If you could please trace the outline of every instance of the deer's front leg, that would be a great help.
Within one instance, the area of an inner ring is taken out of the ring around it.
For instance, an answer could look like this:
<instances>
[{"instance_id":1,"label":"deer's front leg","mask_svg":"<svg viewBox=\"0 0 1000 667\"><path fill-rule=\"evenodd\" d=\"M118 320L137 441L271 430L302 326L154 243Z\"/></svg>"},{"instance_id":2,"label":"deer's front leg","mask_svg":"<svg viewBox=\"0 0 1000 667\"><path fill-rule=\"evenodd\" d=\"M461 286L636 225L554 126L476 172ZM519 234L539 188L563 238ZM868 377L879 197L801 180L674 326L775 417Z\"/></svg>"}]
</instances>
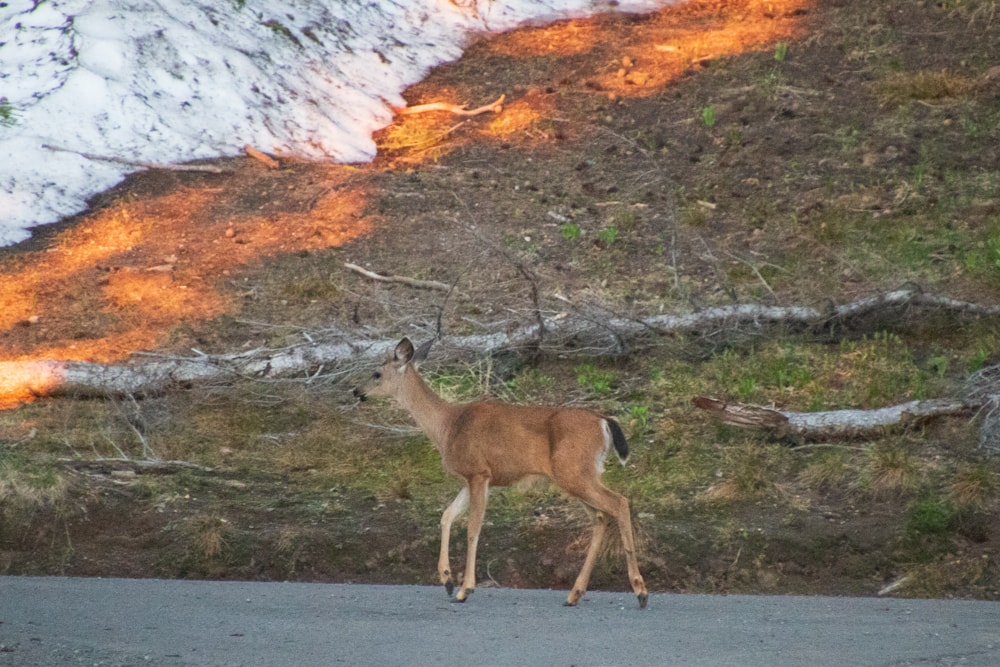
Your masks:
<instances>
[{"instance_id":1,"label":"deer's front leg","mask_svg":"<svg viewBox=\"0 0 1000 667\"><path fill-rule=\"evenodd\" d=\"M455 519L467 509L469 502L469 490L466 485L459 493L442 515L441 522L441 545L438 565L439 581L444 585L449 596L451 595L454 589L454 580L450 570L449 547L450 534L452 525Z\"/></svg>"},{"instance_id":2,"label":"deer's front leg","mask_svg":"<svg viewBox=\"0 0 1000 667\"><path fill-rule=\"evenodd\" d=\"M485 514L489 486L487 477L475 477L468 480L469 506L469 511L467 535L467 561L462 586L455 598L455 602L464 602L474 590L476 585L476 577L475 570L477 545Z\"/></svg>"}]
</instances>

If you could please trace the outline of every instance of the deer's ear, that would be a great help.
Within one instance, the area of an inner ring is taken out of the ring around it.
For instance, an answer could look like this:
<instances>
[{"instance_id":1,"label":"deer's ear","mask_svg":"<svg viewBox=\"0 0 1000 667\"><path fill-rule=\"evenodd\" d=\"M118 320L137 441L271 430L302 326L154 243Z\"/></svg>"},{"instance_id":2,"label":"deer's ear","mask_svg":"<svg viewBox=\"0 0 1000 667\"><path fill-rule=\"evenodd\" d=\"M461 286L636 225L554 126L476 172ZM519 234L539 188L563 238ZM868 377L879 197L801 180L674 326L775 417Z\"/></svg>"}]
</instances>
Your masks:
<instances>
[{"instance_id":1,"label":"deer's ear","mask_svg":"<svg viewBox=\"0 0 1000 667\"><path fill-rule=\"evenodd\" d=\"M413 356L413 361L418 364L425 360L436 338L432 338L421 345L415 352Z\"/></svg>"},{"instance_id":2,"label":"deer's ear","mask_svg":"<svg viewBox=\"0 0 1000 667\"><path fill-rule=\"evenodd\" d=\"M397 345L394 351L394 360L404 364L409 362L414 356L414 347L408 338L404 337Z\"/></svg>"}]
</instances>

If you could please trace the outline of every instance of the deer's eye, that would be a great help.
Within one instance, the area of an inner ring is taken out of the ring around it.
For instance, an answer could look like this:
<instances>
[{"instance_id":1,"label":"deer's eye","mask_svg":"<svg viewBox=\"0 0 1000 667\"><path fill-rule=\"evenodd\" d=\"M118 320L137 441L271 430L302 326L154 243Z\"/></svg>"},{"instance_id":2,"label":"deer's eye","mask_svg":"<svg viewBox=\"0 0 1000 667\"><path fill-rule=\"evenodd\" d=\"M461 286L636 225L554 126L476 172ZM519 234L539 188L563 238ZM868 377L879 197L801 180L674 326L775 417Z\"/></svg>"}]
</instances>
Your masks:
<instances>
[{"instance_id":1,"label":"deer's eye","mask_svg":"<svg viewBox=\"0 0 1000 667\"><path fill-rule=\"evenodd\" d=\"M382 373L378 371L377 371L373 374L372 378L377 380L382 378Z\"/></svg>"}]
</instances>

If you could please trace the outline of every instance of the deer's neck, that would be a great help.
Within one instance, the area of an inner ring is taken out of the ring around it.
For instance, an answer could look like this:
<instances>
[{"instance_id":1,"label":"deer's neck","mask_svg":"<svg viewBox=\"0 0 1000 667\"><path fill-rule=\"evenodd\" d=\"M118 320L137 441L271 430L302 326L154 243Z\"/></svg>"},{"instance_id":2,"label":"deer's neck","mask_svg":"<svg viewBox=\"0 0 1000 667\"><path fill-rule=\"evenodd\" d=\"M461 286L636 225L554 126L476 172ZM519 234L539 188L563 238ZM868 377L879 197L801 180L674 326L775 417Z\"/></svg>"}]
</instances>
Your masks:
<instances>
[{"instance_id":1,"label":"deer's neck","mask_svg":"<svg viewBox=\"0 0 1000 667\"><path fill-rule=\"evenodd\" d=\"M445 442L450 425L454 418L454 413L457 407L443 399L432 390L417 373L412 371L406 373L404 390L399 397L399 404L412 415L418 426L431 440L437 448L441 449Z\"/></svg>"}]
</instances>

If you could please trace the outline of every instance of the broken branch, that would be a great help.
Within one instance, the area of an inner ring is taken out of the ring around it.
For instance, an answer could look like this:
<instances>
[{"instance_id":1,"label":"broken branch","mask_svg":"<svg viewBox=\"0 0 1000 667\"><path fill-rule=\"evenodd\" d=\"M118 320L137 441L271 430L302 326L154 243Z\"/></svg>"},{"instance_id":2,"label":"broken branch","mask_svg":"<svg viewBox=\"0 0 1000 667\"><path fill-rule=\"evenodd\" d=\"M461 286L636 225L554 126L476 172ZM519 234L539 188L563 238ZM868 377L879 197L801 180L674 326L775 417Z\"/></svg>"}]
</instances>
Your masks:
<instances>
[{"instance_id":1,"label":"broken branch","mask_svg":"<svg viewBox=\"0 0 1000 667\"><path fill-rule=\"evenodd\" d=\"M373 272L351 263L345 263L346 268L370 279L382 282L397 283L403 284L420 289L426 289L443 291L447 292L452 290L452 286L436 281L411 278L403 276L391 275L384 275Z\"/></svg>"},{"instance_id":2,"label":"broken branch","mask_svg":"<svg viewBox=\"0 0 1000 667\"><path fill-rule=\"evenodd\" d=\"M467 105L461 105L439 102L410 106L397 109L397 112L401 115L412 115L422 113L437 111L444 111L459 115L468 116L473 116L488 112L500 113L503 109L503 105L505 100L505 94L502 94L497 100L492 103L473 109L467 109Z\"/></svg>"},{"instance_id":3,"label":"broken branch","mask_svg":"<svg viewBox=\"0 0 1000 667\"><path fill-rule=\"evenodd\" d=\"M250 157L260 162L270 169L275 169L281 166L279 162L265 153L248 144L244 146L244 152Z\"/></svg>"},{"instance_id":4,"label":"broken branch","mask_svg":"<svg viewBox=\"0 0 1000 667\"><path fill-rule=\"evenodd\" d=\"M42 143L42 147L52 151L73 153L90 160L103 161L139 168L175 171L183 171L217 173L225 173L224 169L211 165L192 165L188 164L176 165L161 164L130 160L114 156L103 156Z\"/></svg>"}]
</instances>

